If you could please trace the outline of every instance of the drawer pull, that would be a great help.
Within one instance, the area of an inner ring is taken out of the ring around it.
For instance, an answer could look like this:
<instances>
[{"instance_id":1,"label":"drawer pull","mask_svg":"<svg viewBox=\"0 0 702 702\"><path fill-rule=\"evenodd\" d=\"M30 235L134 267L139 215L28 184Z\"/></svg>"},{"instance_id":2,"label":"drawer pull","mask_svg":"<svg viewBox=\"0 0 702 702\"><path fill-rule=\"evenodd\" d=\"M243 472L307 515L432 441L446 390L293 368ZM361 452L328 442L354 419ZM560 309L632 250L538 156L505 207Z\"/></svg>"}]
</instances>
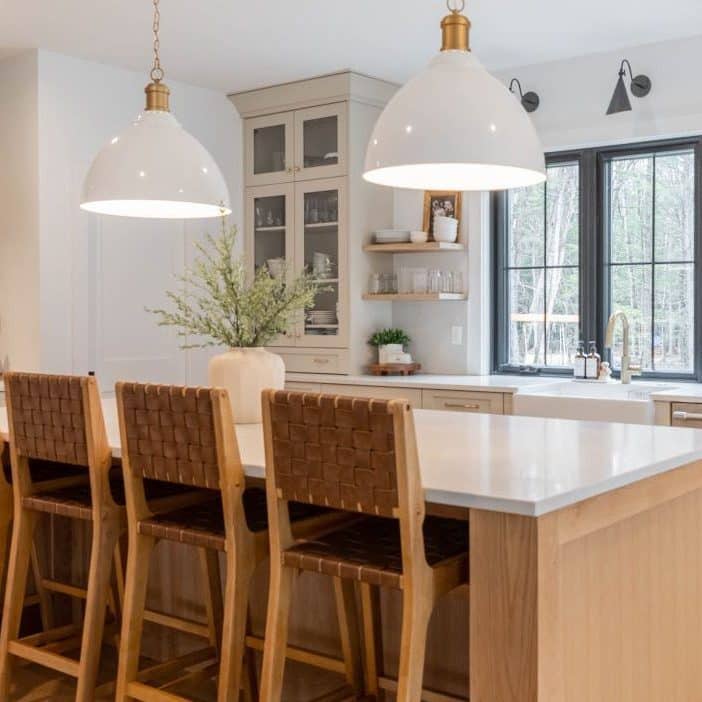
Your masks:
<instances>
[{"instance_id":1,"label":"drawer pull","mask_svg":"<svg viewBox=\"0 0 702 702\"><path fill-rule=\"evenodd\" d=\"M325 358L313 358L313 362L317 364L325 365L329 363L331 359Z\"/></svg>"},{"instance_id":2,"label":"drawer pull","mask_svg":"<svg viewBox=\"0 0 702 702\"><path fill-rule=\"evenodd\" d=\"M702 413L697 413L682 411L673 411L673 419L677 419L683 421L702 421Z\"/></svg>"},{"instance_id":3,"label":"drawer pull","mask_svg":"<svg viewBox=\"0 0 702 702\"><path fill-rule=\"evenodd\" d=\"M480 409L480 405L475 403L457 403L445 402L444 405L445 408L458 409L476 409L474 410Z\"/></svg>"}]
</instances>

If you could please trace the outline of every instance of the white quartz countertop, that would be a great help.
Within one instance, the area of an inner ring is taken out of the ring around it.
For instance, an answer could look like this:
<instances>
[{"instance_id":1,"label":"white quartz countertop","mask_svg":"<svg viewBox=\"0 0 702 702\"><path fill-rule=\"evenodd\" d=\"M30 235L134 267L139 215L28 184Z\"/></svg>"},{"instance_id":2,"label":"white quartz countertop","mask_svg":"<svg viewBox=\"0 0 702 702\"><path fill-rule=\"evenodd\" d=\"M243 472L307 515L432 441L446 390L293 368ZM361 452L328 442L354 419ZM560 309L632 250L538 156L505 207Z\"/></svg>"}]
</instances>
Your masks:
<instances>
[{"instance_id":1,"label":"white quartz countertop","mask_svg":"<svg viewBox=\"0 0 702 702\"><path fill-rule=\"evenodd\" d=\"M668 390L652 393L651 398L656 401L673 402L702 402L702 384L694 383L682 383Z\"/></svg>"},{"instance_id":2,"label":"white quartz countertop","mask_svg":"<svg viewBox=\"0 0 702 702\"><path fill-rule=\"evenodd\" d=\"M702 431L682 428L421 410L414 410L422 479L426 500L434 503L535 516L544 514L658 474L702 460ZM264 478L265 466L261 425L238 425L237 432L242 459L247 475ZM109 442L116 456L121 452L115 401L105 398L103 407ZM4 407L0 411L0 438L7 438L7 416Z\"/></svg>"},{"instance_id":3,"label":"white quartz countertop","mask_svg":"<svg viewBox=\"0 0 702 702\"><path fill-rule=\"evenodd\" d=\"M447 375L419 374L412 376L337 375L298 373L286 373L286 379L290 382L295 382L392 387L422 388L433 389L514 393L527 386L542 385L558 382L562 382L562 378L530 376L490 375Z\"/></svg>"}]
</instances>

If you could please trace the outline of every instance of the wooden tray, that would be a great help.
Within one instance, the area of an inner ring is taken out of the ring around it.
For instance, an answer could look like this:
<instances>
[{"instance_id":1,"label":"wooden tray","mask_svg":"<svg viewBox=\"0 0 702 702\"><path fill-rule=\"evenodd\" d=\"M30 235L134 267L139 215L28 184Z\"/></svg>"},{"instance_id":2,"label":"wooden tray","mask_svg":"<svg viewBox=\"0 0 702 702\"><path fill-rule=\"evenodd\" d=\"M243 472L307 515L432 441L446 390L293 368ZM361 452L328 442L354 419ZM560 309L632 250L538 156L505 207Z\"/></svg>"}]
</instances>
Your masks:
<instances>
[{"instance_id":1,"label":"wooden tray","mask_svg":"<svg viewBox=\"0 0 702 702\"><path fill-rule=\"evenodd\" d=\"M396 375L406 376L413 375L421 370L421 364L417 363L404 364L396 363L392 363L390 364L370 364L369 369L370 373L377 376Z\"/></svg>"}]
</instances>

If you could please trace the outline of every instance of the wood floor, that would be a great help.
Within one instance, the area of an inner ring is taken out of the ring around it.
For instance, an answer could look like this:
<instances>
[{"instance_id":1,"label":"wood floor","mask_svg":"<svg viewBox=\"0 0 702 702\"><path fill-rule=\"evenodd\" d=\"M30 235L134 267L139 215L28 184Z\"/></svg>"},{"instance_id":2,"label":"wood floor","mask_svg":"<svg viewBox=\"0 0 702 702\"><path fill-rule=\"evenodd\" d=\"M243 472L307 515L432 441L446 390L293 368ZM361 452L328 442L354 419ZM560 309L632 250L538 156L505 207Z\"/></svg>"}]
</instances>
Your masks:
<instances>
[{"instance_id":1,"label":"wood floor","mask_svg":"<svg viewBox=\"0 0 702 702\"><path fill-rule=\"evenodd\" d=\"M33 665L18 667L9 702L73 702L75 698L75 681L52 671ZM321 697L342 685L344 681L342 676L315 669L310 676L311 668L289 661L286 665L286 676L283 697L287 702L300 702ZM216 698L215 680L204 682L190 688L183 686L176 691L180 694L190 698L195 702L215 702ZM115 657L113 648L105 648L101 673L101 682L113 678L115 670ZM96 697L95 702L112 702L114 696L107 693L101 696ZM314 691L310 695L310 685L314 686ZM304 688L302 683L304 677Z\"/></svg>"}]
</instances>

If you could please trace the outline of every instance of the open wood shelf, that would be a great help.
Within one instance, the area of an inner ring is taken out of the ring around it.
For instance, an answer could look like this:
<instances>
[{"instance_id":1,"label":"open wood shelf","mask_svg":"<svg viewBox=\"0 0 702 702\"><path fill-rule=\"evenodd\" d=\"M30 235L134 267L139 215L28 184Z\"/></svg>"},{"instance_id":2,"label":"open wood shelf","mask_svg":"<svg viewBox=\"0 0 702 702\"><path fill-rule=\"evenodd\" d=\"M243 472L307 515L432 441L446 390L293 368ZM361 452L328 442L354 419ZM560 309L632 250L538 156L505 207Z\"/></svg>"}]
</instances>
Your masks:
<instances>
[{"instance_id":1,"label":"open wood shelf","mask_svg":"<svg viewBox=\"0 0 702 702\"><path fill-rule=\"evenodd\" d=\"M367 293L362 295L364 300L373 301L397 301L401 302L434 301L458 301L467 299L466 293L407 293L385 294L371 294Z\"/></svg>"},{"instance_id":2,"label":"open wood shelf","mask_svg":"<svg viewBox=\"0 0 702 702\"><path fill-rule=\"evenodd\" d=\"M363 250L367 252L379 253L424 253L435 252L458 251L465 251L465 245L459 242L452 243L442 242L427 242L418 244L412 243L376 244L370 244L364 245Z\"/></svg>"}]
</instances>

